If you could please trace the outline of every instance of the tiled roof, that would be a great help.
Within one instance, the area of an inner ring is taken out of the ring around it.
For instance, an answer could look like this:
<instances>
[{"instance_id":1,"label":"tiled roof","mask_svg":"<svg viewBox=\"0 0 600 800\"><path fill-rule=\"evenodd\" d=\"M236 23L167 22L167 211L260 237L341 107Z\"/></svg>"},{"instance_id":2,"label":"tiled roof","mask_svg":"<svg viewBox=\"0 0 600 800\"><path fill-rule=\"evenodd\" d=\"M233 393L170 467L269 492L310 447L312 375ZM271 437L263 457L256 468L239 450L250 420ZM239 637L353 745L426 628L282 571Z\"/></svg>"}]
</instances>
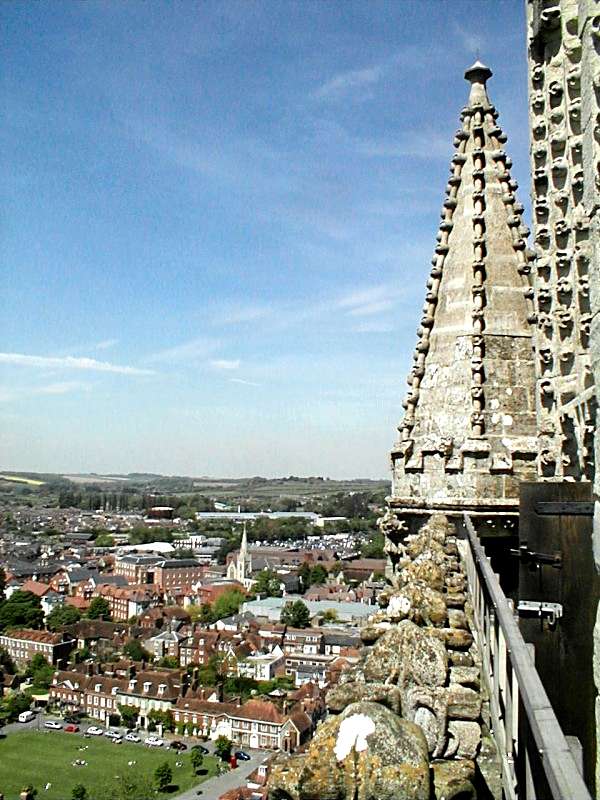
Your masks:
<instances>
[{"instance_id":1,"label":"tiled roof","mask_svg":"<svg viewBox=\"0 0 600 800\"><path fill-rule=\"evenodd\" d=\"M36 581L32 580L27 580L21 588L21 591L29 592L39 597L42 597L50 591L50 586L41 582Z\"/></svg>"},{"instance_id":2,"label":"tiled roof","mask_svg":"<svg viewBox=\"0 0 600 800\"><path fill-rule=\"evenodd\" d=\"M29 629L17 629L10 631L1 634L10 638L48 644L58 644L63 641L63 637L61 633L53 633L44 631Z\"/></svg>"}]
</instances>

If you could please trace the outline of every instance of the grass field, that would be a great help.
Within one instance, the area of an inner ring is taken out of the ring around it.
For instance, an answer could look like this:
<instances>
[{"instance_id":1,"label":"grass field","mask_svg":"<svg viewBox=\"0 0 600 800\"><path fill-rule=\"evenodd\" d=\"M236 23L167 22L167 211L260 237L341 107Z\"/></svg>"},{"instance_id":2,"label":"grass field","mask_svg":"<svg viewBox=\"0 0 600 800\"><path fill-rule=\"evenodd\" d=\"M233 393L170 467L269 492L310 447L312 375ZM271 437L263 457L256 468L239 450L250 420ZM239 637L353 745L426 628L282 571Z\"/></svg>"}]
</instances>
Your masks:
<instances>
[{"instance_id":1,"label":"grass field","mask_svg":"<svg viewBox=\"0 0 600 800\"><path fill-rule=\"evenodd\" d=\"M161 748L152 749L134 744L115 745L101 737L85 739L81 736L52 731L22 731L8 734L5 738L0 738L0 792L4 793L5 800L18 800L20 790L27 784L32 784L38 791L38 800L69 800L73 786L82 783L93 798L95 789L105 788L120 776L130 774L133 769L137 777L151 777L158 765L167 761L173 770L173 783L179 787L177 791L163 797L175 796L216 773L216 760L210 756L205 756L203 766L208 773L199 778L192 773L189 752L180 754ZM88 762L87 767L71 766L77 758ZM47 782L53 784L48 791L43 791ZM136 761L136 766L128 767L128 761ZM179 768L174 765L176 761L183 762L183 766ZM88 749L82 752L77 749L86 745Z\"/></svg>"},{"instance_id":2,"label":"grass field","mask_svg":"<svg viewBox=\"0 0 600 800\"><path fill-rule=\"evenodd\" d=\"M11 482L21 483L32 486L40 486L44 485L44 481L38 480L30 479L18 476L2 474L0 474L0 479Z\"/></svg>"}]
</instances>

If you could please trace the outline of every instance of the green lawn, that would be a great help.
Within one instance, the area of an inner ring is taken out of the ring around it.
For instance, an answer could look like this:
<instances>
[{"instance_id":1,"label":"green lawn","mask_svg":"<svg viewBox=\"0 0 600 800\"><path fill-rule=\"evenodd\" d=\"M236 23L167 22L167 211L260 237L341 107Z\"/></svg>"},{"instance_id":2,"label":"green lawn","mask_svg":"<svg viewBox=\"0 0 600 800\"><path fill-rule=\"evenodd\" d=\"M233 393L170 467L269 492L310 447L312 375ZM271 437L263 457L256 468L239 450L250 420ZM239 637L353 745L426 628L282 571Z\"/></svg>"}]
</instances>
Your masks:
<instances>
[{"instance_id":1,"label":"green lawn","mask_svg":"<svg viewBox=\"0 0 600 800\"><path fill-rule=\"evenodd\" d=\"M174 796L216 773L216 760L209 756L205 757L203 766L208 772L200 778L193 774L190 763L189 750L181 755L163 748L150 748L134 744L113 745L110 741L100 737L85 739L80 734L69 734L56 731L24 731L7 734L5 738L0 738L0 792L4 793L5 800L18 800L20 790L30 782L38 791L38 800L69 800L73 786L80 783L84 785L93 799L95 789L104 788L120 776L131 775L133 771L137 777L151 777L158 765L168 761L173 771L173 783L180 788L171 794L161 795L166 798ZM77 758L88 762L87 766L71 766ZM53 784L48 791L43 791L47 782ZM182 767L174 766L177 761L184 762ZM87 745L88 749L82 752L77 749ZM128 761L136 761L135 766L128 766Z\"/></svg>"}]
</instances>

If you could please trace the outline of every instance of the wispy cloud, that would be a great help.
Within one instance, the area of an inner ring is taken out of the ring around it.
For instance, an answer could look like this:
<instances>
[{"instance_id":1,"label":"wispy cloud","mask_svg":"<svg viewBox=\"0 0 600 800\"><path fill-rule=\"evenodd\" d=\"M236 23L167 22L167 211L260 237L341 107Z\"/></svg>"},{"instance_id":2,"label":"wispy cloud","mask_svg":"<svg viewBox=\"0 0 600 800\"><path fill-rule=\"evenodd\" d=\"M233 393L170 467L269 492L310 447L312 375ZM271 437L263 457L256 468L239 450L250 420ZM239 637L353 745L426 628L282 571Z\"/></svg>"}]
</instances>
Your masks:
<instances>
[{"instance_id":1,"label":"wispy cloud","mask_svg":"<svg viewBox=\"0 0 600 800\"><path fill-rule=\"evenodd\" d=\"M250 386L258 387L262 385L262 384L253 381L249 381L244 379L238 378L230 378L229 381L235 383Z\"/></svg>"},{"instance_id":2,"label":"wispy cloud","mask_svg":"<svg viewBox=\"0 0 600 800\"><path fill-rule=\"evenodd\" d=\"M317 99L329 99L344 95L353 90L364 88L378 82L385 72L385 64L379 64L370 67L351 70L339 73L325 82L317 89L313 93L313 97Z\"/></svg>"},{"instance_id":3,"label":"wispy cloud","mask_svg":"<svg viewBox=\"0 0 600 800\"><path fill-rule=\"evenodd\" d=\"M86 391L90 388L88 384L77 381L66 381L62 382L57 382L39 386L27 387L0 387L0 402L8 402L34 396L60 396L79 391Z\"/></svg>"},{"instance_id":4,"label":"wispy cloud","mask_svg":"<svg viewBox=\"0 0 600 800\"><path fill-rule=\"evenodd\" d=\"M114 373L126 375L150 375L155 373L151 370L129 366L118 365L107 362L102 362L92 358L67 356L63 357L40 356L12 353L0 353L0 363L28 367L44 369L70 369Z\"/></svg>"},{"instance_id":5,"label":"wispy cloud","mask_svg":"<svg viewBox=\"0 0 600 800\"><path fill-rule=\"evenodd\" d=\"M95 346L95 350L104 350L109 349L113 347L118 343L118 339L112 338L114 339L108 339L98 342Z\"/></svg>"},{"instance_id":6,"label":"wispy cloud","mask_svg":"<svg viewBox=\"0 0 600 800\"><path fill-rule=\"evenodd\" d=\"M224 370L235 370L239 368L241 363L239 359L232 360L224 359L216 359L209 362L212 367L217 369Z\"/></svg>"},{"instance_id":7,"label":"wispy cloud","mask_svg":"<svg viewBox=\"0 0 600 800\"><path fill-rule=\"evenodd\" d=\"M272 309L267 306L259 305L245 305L241 303L226 305L212 313L209 317L212 324L225 326L241 324L254 321L265 318L271 314Z\"/></svg>"},{"instance_id":8,"label":"wispy cloud","mask_svg":"<svg viewBox=\"0 0 600 800\"><path fill-rule=\"evenodd\" d=\"M167 364L176 363L189 363L203 361L215 352L221 345L221 341L207 337L200 337L170 348L163 349L148 356L145 360L150 363L163 363Z\"/></svg>"},{"instance_id":9,"label":"wispy cloud","mask_svg":"<svg viewBox=\"0 0 600 800\"><path fill-rule=\"evenodd\" d=\"M356 307L348 311L349 315L354 316L365 316L377 314L390 309L393 305L392 300L386 299L364 304Z\"/></svg>"},{"instance_id":10,"label":"wispy cloud","mask_svg":"<svg viewBox=\"0 0 600 800\"><path fill-rule=\"evenodd\" d=\"M349 316L367 316L380 313L389 310L393 306L395 294L385 285L372 287L353 291L341 297L337 302L338 308L343 309Z\"/></svg>"},{"instance_id":11,"label":"wispy cloud","mask_svg":"<svg viewBox=\"0 0 600 800\"><path fill-rule=\"evenodd\" d=\"M468 30L455 21L454 23L454 30L460 40L463 47L466 52L479 56L480 52L484 46L484 38L479 34Z\"/></svg>"}]
</instances>

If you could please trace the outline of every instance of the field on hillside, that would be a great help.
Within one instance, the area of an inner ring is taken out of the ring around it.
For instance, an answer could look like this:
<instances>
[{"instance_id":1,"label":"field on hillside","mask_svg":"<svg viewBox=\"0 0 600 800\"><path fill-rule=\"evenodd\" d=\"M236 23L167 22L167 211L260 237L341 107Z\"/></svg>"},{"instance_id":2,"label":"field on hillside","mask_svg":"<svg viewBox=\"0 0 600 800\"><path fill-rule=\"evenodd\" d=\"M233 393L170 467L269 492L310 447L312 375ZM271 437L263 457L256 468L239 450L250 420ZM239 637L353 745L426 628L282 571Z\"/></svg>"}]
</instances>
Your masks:
<instances>
[{"instance_id":1,"label":"field on hillside","mask_svg":"<svg viewBox=\"0 0 600 800\"><path fill-rule=\"evenodd\" d=\"M0 474L0 479L6 481L10 482L21 483L32 486L40 486L44 484L44 482L40 480L36 480L19 476L4 474Z\"/></svg>"},{"instance_id":2,"label":"field on hillside","mask_svg":"<svg viewBox=\"0 0 600 800\"><path fill-rule=\"evenodd\" d=\"M50 731L24 731L9 734L0 740L0 792L4 793L5 800L18 800L20 790L27 784L32 784L38 791L38 800L69 800L73 786L83 784L92 800L95 796L94 791L104 790L121 777L134 774L138 778L152 778L156 767L166 761L171 766L173 774L173 784L179 787L175 794L186 790L216 773L216 760L212 757L205 757L203 766L208 770L207 775L200 778L194 775L191 767L189 752L181 755L163 748L151 749L142 745L128 744L114 745L102 737L86 739L79 735ZM88 761L87 766L72 766L76 759ZM53 784L47 791L43 790L47 783ZM175 767L176 762L183 762L183 767ZM137 762L131 766L127 765L130 761ZM78 749L86 746L84 751Z\"/></svg>"}]
</instances>

